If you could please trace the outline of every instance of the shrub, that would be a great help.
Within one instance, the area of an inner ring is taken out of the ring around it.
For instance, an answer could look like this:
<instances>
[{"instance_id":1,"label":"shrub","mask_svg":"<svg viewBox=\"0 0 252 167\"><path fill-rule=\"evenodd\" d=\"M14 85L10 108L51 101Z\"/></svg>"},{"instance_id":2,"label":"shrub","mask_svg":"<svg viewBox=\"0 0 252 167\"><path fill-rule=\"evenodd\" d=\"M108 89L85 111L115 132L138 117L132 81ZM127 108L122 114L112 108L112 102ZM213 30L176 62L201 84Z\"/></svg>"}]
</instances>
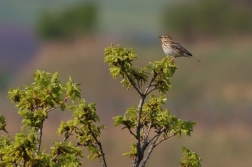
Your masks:
<instances>
[{"instance_id":1,"label":"shrub","mask_svg":"<svg viewBox=\"0 0 252 167\"><path fill-rule=\"evenodd\" d=\"M103 167L107 167L105 155L100 138L102 130L105 126L99 125L99 120L94 103L88 103L82 98L80 93L79 84L73 82L71 78L63 85L58 79L58 73L51 74L46 72L36 71L34 75L34 82L29 86L25 86L24 89L10 89L8 96L18 109L18 114L23 117L21 132L15 134L14 138L7 136L0 136L0 166L19 166L40 167L73 166L77 167L83 164L80 158L83 157L82 147L86 147L89 153L88 160L99 159ZM132 88L136 90L140 98L137 106L129 107L124 114L113 118L115 126L123 126L135 140L131 145L131 150L123 154L133 160L133 167L145 166L155 148L165 141L173 137L190 136L197 122L180 119L170 113L168 109L163 109L166 100L166 94L171 87L170 79L176 71L176 67L174 62L170 62L168 56L159 61L152 62L143 68L132 67L132 63L137 57L133 50L113 45L105 49L105 62L108 63L110 72L113 78L121 77L121 84L128 89ZM49 113L54 112L58 108L64 111L68 111L72 112L72 119L61 122L57 133L63 137L61 141L54 140L54 145L50 148L50 153L45 153L45 148L41 150L42 138L42 133L45 120L49 118ZM181 167L200 167L200 157L195 153L184 147L182 149L184 155L180 163ZM6 131L6 123L4 117L0 114L0 130ZM78 141L73 141L74 137ZM156 95L152 94L155 90Z\"/></svg>"},{"instance_id":2,"label":"shrub","mask_svg":"<svg viewBox=\"0 0 252 167\"><path fill-rule=\"evenodd\" d=\"M38 22L38 32L39 34L42 38L49 39L66 38L75 36L77 34L83 34L92 33L96 27L98 12L96 4L94 3L88 2L90 3L81 3L74 7L66 9L59 13L46 12L42 14Z\"/></svg>"}]
</instances>

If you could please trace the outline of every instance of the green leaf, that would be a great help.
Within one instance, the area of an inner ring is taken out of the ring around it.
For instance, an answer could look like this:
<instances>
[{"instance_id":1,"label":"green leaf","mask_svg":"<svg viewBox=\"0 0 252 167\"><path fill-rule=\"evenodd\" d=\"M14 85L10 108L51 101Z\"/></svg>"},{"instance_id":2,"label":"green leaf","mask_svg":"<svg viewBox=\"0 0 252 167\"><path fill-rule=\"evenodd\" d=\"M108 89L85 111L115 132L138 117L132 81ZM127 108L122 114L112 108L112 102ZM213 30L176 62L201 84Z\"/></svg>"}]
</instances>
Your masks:
<instances>
[{"instance_id":1,"label":"green leaf","mask_svg":"<svg viewBox=\"0 0 252 167\"><path fill-rule=\"evenodd\" d=\"M7 134L8 132L6 130L6 124L7 126L5 119L5 118L1 113L0 115L0 130L2 130L6 132Z\"/></svg>"},{"instance_id":2,"label":"green leaf","mask_svg":"<svg viewBox=\"0 0 252 167\"><path fill-rule=\"evenodd\" d=\"M57 81L58 77L58 72L56 72L52 75L51 82L51 83L55 83Z\"/></svg>"},{"instance_id":3,"label":"green leaf","mask_svg":"<svg viewBox=\"0 0 252 167\"><path fill-rule=\"evenodd\" d=\"M115 116L117 117L113 117L114 122L114 126L118 126L118 125L122 124L123 120L123 117L121 116Z\"/></svg>"},{"instance_id":4,"label":"green leaf","mask_svg":"<svg viewBox=\"0 0 252 167\"><path fill-rule=\"evenodd\" d=\"M200 163L202 160L196 153L191 151L188 149L184 147L182 147L182 149L184 156L181 158L180 167L200 167L201 165L201 163Z\"/></svg>"},{"instance_id":5,"label":"green leaf","mask_svg":"<svg viewBox=\"0 0 252 167\"><path fill-rule=\"evenodd\" d=\"M137 155L137 148L135 143L132 143L131 146L131 151L123 154L125 156L127 156L132 159L135 159Z\"/></svg>"}]
</instances>

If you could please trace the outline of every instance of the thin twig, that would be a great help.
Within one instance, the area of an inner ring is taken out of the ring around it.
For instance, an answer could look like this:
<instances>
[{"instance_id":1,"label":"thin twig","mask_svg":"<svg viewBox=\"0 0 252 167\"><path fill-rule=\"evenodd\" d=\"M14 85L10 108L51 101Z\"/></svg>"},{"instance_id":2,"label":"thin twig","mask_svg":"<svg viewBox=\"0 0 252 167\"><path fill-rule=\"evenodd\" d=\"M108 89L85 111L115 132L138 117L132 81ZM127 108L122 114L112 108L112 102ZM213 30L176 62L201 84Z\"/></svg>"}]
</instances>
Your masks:
<instances>
[{"instance_id":1,"label":"thin twig","mask_svg":"<svg viewBox=\"0 0 252 167\"><path fill-rule=\"evenodd\" d=\"M77 128L73 128L68 134L67 132L67 137L66 135L63 141L66 141L70 136L74 129L75 130Z\"/></svg>"},{"instance_id":2,"label":"thin twig","mask_svg":"<svg viewBox=\"0 0 252 167\"><path fill-rule=\"evenodd\" d=\"M39 139L37 147L38 151L40 151L42 140L42 132L44 120L42 120L41 125L38 129L38 141ZM65 98L62 103L61 103L54 107L47 110L46 112L48 113L53 110L64 104L67 100L68 99L68 95L66 95Z\"/></svg>"},{"instance_id":3,"label":"thin twig","mask_svg":"<svg viewBox=\"0 0 252 167\"><path fill-rule=\"evenodd\" d=\"M149 112L142 117L143 123L144 125L145 123L145 119L148 118L146 117L150 115L150 112Z\"/></svg>"},{"instance_id":4,"label":"thin twig","mask_svg":"<svg viewBox=\"0 0 252 167\"><path fill-rule=\"evenodd\" d=\"M146 134L147 138L147 140L150 133L150 128L151 130L150 126L151 128L151 124L150 122L147 130L147 136Z\"/></svg>"},{"instance_id":5,"label":"thin twig","mask_svg":"<svg viewBox=\"0 0 252 167\"><path fill-rule=\"evenodd\" d=\"M150 147L150 148L145 157L141 166L141 167L145 167L146 163L147 162L149 158L151 153L152 153L153 149L157 146L155 144L158 139L160 135L158 136L156 136L153 142Z\"/></svg>"},{"instance_id":6,"label":"thin twig","mask_svg":"<svg viewBox=\"0 0 252 167\"><path fill-rule=\"evenodd\" d=\"M147 133L144 139L142 148L141 149L143 154L144 152L148 146L150 142L149 140L148 142L148 135L149 137L151 123L150 122L148 129L147 128Z\"/></svg>"},{"instance_id":7,"label":"thin twig","mask_svg":"<svg viewBox=\"0 0 252 167\"><path fill-rule=\"evenodd\" d=\"M147 95L151 93L152 91L156 90L156 87L153 87L153 88L147 91L146 94Z\"/></svg>"},{"instance_id":8,"label":"thin twig","mask_svg":"<svg viewBox=\"0 0 252 167\"><path fill-rule=\"evenodd\" d=\"M40 127L38 129L38 141L37 148L40 153L41 144L42 142L42 134L43 124L44 120L43 120Z\"/></svg>"},{"instance_id":9,"label":"thin twig","mask_svg":"<svg viewBox=\"0 0 252 167\"><path fill-rule=\"evenodd\" d=\"M47 114L48 113L53 110L59 107L64 104L67 100L68 99L68 95L66 95L64 100L62 100L64 101L54 107L47 110Z\"/></svg>"},{"instance_id":10,"label":"thin twig","mask_svg":"<svg viewBox=\"0 0 252 167\"><path fill-rule=\"evenodd\" d=\"M133 133L131 129L127 127L127 128L132 135L137 139L137 135Z\"/></svg>"},{"instance_id":11,"label":"thin twig","mask_svg":"<svg viewBox=\"0 0 252 167\"><path fill-rule=\"evenodd\" d=\"M164 138L163 138L159 141L156 143L155 142L155 147L161 143L162 142L176 135L178 133L174 133L169 136Z\"/></svg>"},{"instance_id":12,"label":"thin twig","mask_svg":"<svg viewBox=\"0 0 252 167\"><path fill-rule=\"evenodd\" d=\"M127 74L126 75L130 82L132 86L136 89L140 96L141 94L142 96L142 93L140 89L140 88L137 87L133 81L129 78Z\"/></svg>"},{"instance_id":13,"label":"thin twig","mask_svg":"<svg viewBox=\"0 0 252 167\"><path fill-rule=\"evenodd\" d=\"M145 127L143 125L142 130L143 139L145 139ZM144 123L143 122L143 124L144 124Z\"/></svg>"},{"instance_id":14,"label":"thin twig","mask_svg":"<svg viewBox=\"0 0 252 167\"><path fill-rule=\"evenodd\" d=\"M150 123L148 128L147 129L147 133L145 133L147 134L143 133L144 135L143 140L143 144L141 148L141 151L143 155L144 153L144 152L148 146L150 142L148 141L148 137L150 133L150 129L151 123Z\"/></svg>"},{"instance_id":15,"label":"thin twig","mask_svg":"<svg viewBox=\"0 0 252 167\"><path fill-rule=\"evenodd\" d=\"M70 133L68 133L67 137L66 135L63 141L65 141L69 138L71 134L74 129L72 129ZM56 154L51 160L53 161L63 153L58 153L60 154ZM74 146L77 147L77 144Z\"/></svg>"},{"instance_id":16,"label":"thin twig","mask_svg":"<svg viewBox=\"0 0 252 167\"><path fill-rule=\"evenodd\" d=\"M160 133L159 133L154 136L153 137L153 138L149 140L149 142L150 144L153 140L154 142L157 137L160 138L158 137L162 134Z\"/></svg>"},{"instance_id":17,"label":"thin twig","mask_svg":"<svg viewBox=\"0 0 252 167\"><path fill-rule=\"evenodd\" d=\"M88 127L90 131L92 136L95 140L99 147L101 153L102 159L102 163L103 167L107 167L105 156L104 152L103 151L102 146L100 142L97 138L97 137L94 133L91 128L91 126L92 125L88 124Z\"/></svg>"},{"instance_id":18,"label":"thin twig","mask_svg":"<svg viewBox=\"0 0 252 167\"><path fill-rule=\"evenodd\" d=\"M154 71L154 74L146 89L144 93L145 95L149 94L147 93L152 85L152 84L154 81L157 75Z\"/></svg>"},{"instance_id":19,"label":"thin twig","mask_svg":"<svg viewBox=\"0 0 252 167\"><path fill-rule=\"evenodd\" d=\"M140 89L140 82L139 84L140 80L138 78L137 80L137 84L139 91Z\"/></svg>"},{"instance_id":20,"label":"thin twig","mask_svg":"<svg viewBox=\"0 0 252 167\"><path fill-rule=\"evenodd\" d=\"M142 93L139 86L139 89L136 84L130 77L127 72L127 70L126 72L123 68L123 71L126 76L130 82L131 84L136 90L139 94L141 97L142 95Z\"/></svg>"},{"instance_id":21,"label":"thin twig","mask_svg":"<svg viewBox=\"0 0 252 167\"><path fill-rule=\"evenodd\" d=\"M56 154L51 160L51 161L55 161L56 158L62 154Z\"/></svg>"}]
</instances>

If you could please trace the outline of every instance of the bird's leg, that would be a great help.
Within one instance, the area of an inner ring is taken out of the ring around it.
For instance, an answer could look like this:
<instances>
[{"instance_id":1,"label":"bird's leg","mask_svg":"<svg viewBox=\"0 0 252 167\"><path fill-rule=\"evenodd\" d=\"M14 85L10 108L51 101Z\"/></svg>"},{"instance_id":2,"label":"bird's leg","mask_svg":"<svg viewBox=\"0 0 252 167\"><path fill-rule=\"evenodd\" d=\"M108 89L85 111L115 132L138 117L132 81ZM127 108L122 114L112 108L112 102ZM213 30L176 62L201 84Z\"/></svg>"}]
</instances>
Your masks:
<instances>
[{"instance_id":1,"label":"bird's leg","mask_svg":"<svg viewBox=\"0 0 252 167\"><path fill-rule=\"evenodd\" d=\"M175 57L172 57L169 62L170 63L174 63Z\"/></svg>"}]
</instances>

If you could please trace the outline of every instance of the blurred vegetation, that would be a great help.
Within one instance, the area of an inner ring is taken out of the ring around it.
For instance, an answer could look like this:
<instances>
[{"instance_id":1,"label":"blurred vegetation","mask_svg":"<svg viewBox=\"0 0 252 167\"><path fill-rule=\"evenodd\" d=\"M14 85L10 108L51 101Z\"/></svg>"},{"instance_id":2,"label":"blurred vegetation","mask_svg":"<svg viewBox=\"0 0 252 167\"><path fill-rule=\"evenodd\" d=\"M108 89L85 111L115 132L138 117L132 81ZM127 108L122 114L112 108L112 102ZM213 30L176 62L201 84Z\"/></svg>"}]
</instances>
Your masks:
<instances>
[{"instance_id":1,"label":"blurred vegetation","mask_svg":"<svg viewBox=\"0 0 252 167\"><path fill-rule=\"evenodd\" d=\"M83 3L75 5L74 7L68 8L58 13L50 12L44 12L38 20L38 25L37 29L39 34L42 38L49 39L66 38L75 36L77 34L85 34L92 33L97 25L98 11L96 3L90 2L85 2L87 3Z\"/></svg>"},{"instance_id":2,"label":"blurred vegetation","mask_svg":"<svg viewBox=\"0 0 252 167\"><path fill-rule=\"evenodd\" d=\"M252 32L252 17L251 2L243 0L241 1L219 0L205 1L201 1L199 0L195 2L188 1L188 3L180 3L174 6L165 6L161 16L163 16L162 21L164 29L167 29L174 32L182 35L189 39L193 36L199 35L206 36L211 36L230 35L230 33L246 34Z\"/></svg>"}]
</instances>

